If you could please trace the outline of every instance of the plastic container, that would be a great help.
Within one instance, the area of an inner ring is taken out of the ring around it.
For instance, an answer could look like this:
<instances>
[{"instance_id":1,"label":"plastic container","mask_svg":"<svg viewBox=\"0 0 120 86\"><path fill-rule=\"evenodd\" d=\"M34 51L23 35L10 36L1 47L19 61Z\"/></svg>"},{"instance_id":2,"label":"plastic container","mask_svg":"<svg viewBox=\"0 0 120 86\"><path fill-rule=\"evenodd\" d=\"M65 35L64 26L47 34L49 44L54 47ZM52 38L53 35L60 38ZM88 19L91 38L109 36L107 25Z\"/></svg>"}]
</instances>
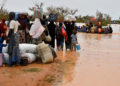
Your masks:
<instances>
[{"instance_id":1,"label":"plastic container","mask_svg":"<svg viewBox=\"0 0 120 86\"><path fill-rule=\"evenodd\" d=\"M80 50L81 49L79 44L76 44L76 50Z\"/></svg>"}]
</instances>

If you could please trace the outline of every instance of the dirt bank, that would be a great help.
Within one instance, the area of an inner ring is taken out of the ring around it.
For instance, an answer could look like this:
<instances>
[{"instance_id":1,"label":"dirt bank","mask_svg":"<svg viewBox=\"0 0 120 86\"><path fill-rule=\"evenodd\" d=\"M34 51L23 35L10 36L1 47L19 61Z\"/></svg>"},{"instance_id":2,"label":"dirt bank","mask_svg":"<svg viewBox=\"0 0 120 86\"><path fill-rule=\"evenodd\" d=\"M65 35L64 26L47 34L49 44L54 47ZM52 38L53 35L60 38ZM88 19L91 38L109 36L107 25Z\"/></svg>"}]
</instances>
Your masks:
<instances>
[{"instance_id":1,"label":"dirt bank","mask_svg":"<svg viewBox=\"0 0 120 86\"><path fill-rule=\"evenodd\" d=\"M55 61L54 63L48 64L35 64L37 63L31 64L27 66L21 67L23 66L11 67L1 67L0 70L0 86L58 86L62 81L64 75L70 79L71 78L73 77L69 76L72 74L71 71L64 72L67 70L72 70L74 65L75 65L76 58L77 56L76 57L76 52L71 52L71 51L69 52L65 52L67 53L61 52L56 52L58 53L58 57Z\"/></svg>"}]
</instances>

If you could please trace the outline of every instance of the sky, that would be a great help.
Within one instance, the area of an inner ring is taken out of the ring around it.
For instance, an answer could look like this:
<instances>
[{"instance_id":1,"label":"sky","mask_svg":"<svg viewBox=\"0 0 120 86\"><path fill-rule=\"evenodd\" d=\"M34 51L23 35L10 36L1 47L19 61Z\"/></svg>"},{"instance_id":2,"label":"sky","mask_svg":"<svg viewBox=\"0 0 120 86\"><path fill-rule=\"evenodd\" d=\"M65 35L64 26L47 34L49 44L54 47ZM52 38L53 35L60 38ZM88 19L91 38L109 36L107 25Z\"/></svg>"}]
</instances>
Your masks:
<instances>
[{"instance_id":1,"label":"sky","mask_svg":"<svg viewBox=\"0 0 120 86\"><path fill-rule=\"evenodd\" d=\"M120 0L7 0L7 1L4 8L5 8L9 11L20 12L27 12L31 14L31 10L30 12L28 8L31 7L35 6L34 5L34 3L38 3L43 2L44 4L43 8L45 12L47 10L45 9L49 6L54 6L67 7L73 9L78 9L78 11L76 15L83 15L81 16L87 15L91 15L95 16L96 15L96 11L98 10L103 13L109 14L112 18L114 21L114 19L118 19L120 16L120 8L119 3L120 5ZM0 5L1 3L1 1L3 0L0 0Z\"/></svg>"}]
</instances>

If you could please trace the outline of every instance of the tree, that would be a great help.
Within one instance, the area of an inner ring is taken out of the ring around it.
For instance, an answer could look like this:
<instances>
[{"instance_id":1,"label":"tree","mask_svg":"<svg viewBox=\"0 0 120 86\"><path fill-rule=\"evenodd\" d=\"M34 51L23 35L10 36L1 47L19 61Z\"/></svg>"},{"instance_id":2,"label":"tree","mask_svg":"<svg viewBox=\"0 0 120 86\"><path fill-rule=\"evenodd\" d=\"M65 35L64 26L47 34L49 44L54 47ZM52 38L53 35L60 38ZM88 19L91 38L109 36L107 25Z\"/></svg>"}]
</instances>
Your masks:
<instances>
[{"instance_id":1,"label":"tree","mask_svg":"<svg viewBox=\"0 0 120 86\"><path fill-rule=\"evenodd\" d=\"M56 14L57 12L58 16L59 21L60 20L64 20L64 18L70 15L75 15L78 10L75 9L75 10L68 8L60 7L56 7L50 6L52 7L48 7L47 10L47 14L53 13Z\"/></svg>"},{"instance_id":2,"label":"tree","mask_svg":"<svg viewBox=\"0 0 120 86\"><path fill-rule=\"evenodd\" d=\"M0 19L3 18L7 20L8 20L8 11L5 9L4 8L5 5L7 0L2 0L0 8Z\"/></svg>"},{"instance_id":3,"label":"tree","mask_svg":"<svg viewBox=\"0 0 120 86\"><path fill-rule=\"evenodd\" d=\"M99 21L103 21L103 13L101 13L101 12L97 10L96 15L97 20Z\"/></svg>"}]
</instances>

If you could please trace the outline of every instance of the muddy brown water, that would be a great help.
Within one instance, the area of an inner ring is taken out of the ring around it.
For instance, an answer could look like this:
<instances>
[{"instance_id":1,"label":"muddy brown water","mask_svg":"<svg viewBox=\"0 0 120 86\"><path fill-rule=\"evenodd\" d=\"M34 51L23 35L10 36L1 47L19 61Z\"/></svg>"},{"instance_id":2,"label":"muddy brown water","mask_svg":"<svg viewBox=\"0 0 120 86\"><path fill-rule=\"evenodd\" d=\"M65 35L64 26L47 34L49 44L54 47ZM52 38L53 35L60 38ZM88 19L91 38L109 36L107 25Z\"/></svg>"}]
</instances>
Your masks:
<instances>
[{"instance_id":1,"label":"muddy brown water","mask_svg":"<svg viewBox=\"0 0 120 86\"><path fill-rule=\"evenodd\" d=\"M72 76L70 81L68 78L64 77L64 78L60 86L120 86L120 25L112 25L114 32L113 30L113 34L94 34L78 33L78 39L81 46L81 50L78 52L77 53L81 54L80 55L77 60L75 66L73 70L72 69L73 73L69 75Z\"/></svg>"}]
</instances>

